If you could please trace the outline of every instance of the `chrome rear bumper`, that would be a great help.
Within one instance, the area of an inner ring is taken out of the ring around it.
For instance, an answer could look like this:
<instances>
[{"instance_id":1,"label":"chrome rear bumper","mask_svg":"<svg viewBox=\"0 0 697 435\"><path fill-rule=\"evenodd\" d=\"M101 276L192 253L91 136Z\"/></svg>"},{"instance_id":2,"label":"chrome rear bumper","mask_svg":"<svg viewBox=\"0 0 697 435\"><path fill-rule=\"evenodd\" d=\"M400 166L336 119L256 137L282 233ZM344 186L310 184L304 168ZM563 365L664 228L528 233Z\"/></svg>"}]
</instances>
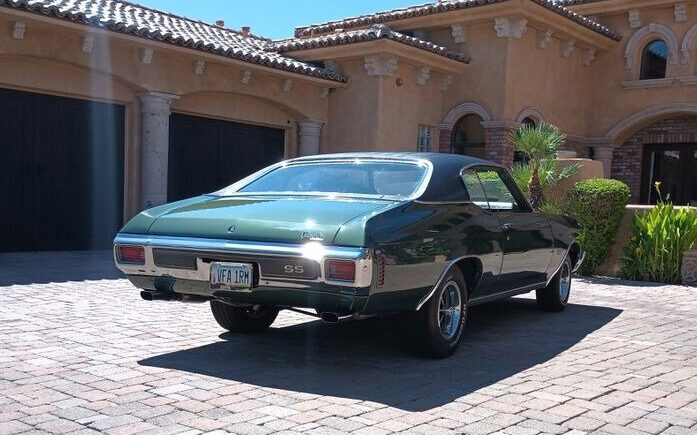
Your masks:
<instances>
[{"instance_id":1,"label":"chrome rear bumper","mask_svg":"<svg viewBox=\"0 0 697 435\"><path fill-rule=\"evenodd\" d=\"M216 254L224 255L229 259L230 254L244 256L244 261L254 261L254 257L263 258L295 258L318 263L320 272L317 279L307 279L288 277L272 277L264 276L264 270L259 270L258 287L311 289L318 283L345 287L366 288L371 286L373 275L373 263L370 249L365 248L326 246L313 242L298 244L273 243L184 237L156 236L118 233L114 241L114 258L117 268L127 275L134 276L167 277L191 281L210 282L210 261L216 259ZM153 248L194 252L196 256L195 267L188 268L172 267L164 267L156 263L153 253ZM353 260L356 264L356 278L354 282L326 280L325 263L327 259ZM145 263L141 265L120 263L116 255L116 246L129 245L143 246L145 253Z\"/></svg>"}]
</instances>

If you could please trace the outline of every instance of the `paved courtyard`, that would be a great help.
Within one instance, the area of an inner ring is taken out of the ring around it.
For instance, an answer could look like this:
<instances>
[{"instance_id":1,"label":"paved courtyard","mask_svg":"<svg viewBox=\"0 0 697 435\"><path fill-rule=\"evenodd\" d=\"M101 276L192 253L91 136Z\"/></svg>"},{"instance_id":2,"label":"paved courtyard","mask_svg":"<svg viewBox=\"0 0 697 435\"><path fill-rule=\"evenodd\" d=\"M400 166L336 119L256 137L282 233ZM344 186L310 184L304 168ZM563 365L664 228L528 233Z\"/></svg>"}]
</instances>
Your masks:
<instances>
[{"instance_id":1,"label":"paved courtyard","mask_svg":"<svg viewBox=\"0 0 697 435\"><path fill-rule=\"evenodd\" d=\"M59 433L197 433L217 430L241 434L294 433L332 434L445 433L483 434L497 432L515 435L543 433L682 434L697 433L697 289L674 286L643 285L613 280L575 280L571 306L561 314L542 313L528 297L473 309L463 346L454 357L442 361L418 358L405 351L409 340L390 319L343 322L332 326L294 313L282 313L270 331L250 337L222 332L205 305L141 301L137 291L113 269L109 254L0 254L0 434L40 432Z\"/></svg>"}]
</instances>

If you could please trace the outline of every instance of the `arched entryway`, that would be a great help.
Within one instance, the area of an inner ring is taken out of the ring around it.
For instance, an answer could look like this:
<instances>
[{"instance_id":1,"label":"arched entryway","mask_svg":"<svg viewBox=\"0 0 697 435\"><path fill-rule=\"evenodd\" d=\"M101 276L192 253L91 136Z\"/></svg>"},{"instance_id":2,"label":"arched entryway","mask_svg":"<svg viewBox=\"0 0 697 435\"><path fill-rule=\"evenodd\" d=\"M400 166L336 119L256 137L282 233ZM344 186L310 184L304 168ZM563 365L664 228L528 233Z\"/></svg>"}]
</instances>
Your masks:
<instances>
[{"instance_id":1,"label":"arched entryway","mask_svg":"<svg viewBox=\"0 0 697 435\"><path fill-rule=\"evenodd\" d=\"M668 198L676 204L697 206L697 114L683 114L664 118L645 126L631 135L614 150L612 165L612 177L623 181L630 186L633 203L654 204L659 198L654 186L656 182L660 182L660 189L664 199Z\"/></svg>"},{"instance_id":2,"label":"arched entryway","mask_svg":"<svg viewBox=\"0 0 697 435\"><path fill-rule=\"evenodd\" d=\"M483 120L481 116L477 114L469 114L462 117L456 122L452 131L451 144L451 153L466 155L481 158L486 158L485 145L485 131L482 125Z\"/></svg>"}]
</instances>

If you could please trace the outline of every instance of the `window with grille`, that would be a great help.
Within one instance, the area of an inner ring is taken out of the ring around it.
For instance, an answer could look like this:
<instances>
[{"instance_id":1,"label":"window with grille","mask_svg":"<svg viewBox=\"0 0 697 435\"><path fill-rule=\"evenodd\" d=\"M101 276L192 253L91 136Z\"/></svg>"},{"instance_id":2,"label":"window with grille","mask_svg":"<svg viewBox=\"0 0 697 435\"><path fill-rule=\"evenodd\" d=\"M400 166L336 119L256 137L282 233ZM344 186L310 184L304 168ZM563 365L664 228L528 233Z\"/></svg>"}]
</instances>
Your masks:
<instances>
[{"instance_id":1,"label":"window with grille","mask_svg":"<svg viewBox=\"0 0 697 435\"><path fill-rule=\"evenodd\" d=\"M434 127L423 125L419 125L418 133L417 152L431 152L433 148L432 143L435 135L435 131Z\"/></svg>"}]
</instances>

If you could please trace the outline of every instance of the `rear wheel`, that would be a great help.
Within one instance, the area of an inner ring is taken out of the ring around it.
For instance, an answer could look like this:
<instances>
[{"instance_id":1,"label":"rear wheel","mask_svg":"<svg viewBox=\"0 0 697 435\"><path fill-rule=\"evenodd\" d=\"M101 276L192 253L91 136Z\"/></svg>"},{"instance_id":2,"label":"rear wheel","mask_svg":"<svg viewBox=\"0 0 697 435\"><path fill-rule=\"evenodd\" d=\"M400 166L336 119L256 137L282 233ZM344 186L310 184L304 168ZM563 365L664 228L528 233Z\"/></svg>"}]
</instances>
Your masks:
<instances>
[{"instance_id":1,"label":"rear wheel","mask_svg":"<svg viewBox=\"0 0 697 435\"><path fill-rule=\"evenodd\" d=\"M452 355L460 344L467 319L467 290L465 281L459 269L449 271L430 299L416 314L413 325L419 340L418 344L422 352L433 357L442 358Z\"/></svg>"},{"instance_id":2,"label":"rear wheel","mask_svg":"<svg viewBox=\"0 0 697 435\"><path fill-rule=\"evenodd\" d=\"M220 326L232 332L242 332L249 333L258 332L267 329L275 320L279 311L276 307L262 305L258 305L247 307L237 307L217 301L211 301L210 303L213 316Z\"/></svg>"},{"instance_id":3,"label":"rear wheel","mask_svg":"<svg viewBox=\"0 0 697 435\"><path fill-rule=\"evenodd\" d=\"M536 297L538 305L546 311L556 312L564 310L567 305L570 296L572 276L571 270L572 270L570 259L567 256L559 270L547 287L536 290Z\"/></svg>"}]
</instances>

